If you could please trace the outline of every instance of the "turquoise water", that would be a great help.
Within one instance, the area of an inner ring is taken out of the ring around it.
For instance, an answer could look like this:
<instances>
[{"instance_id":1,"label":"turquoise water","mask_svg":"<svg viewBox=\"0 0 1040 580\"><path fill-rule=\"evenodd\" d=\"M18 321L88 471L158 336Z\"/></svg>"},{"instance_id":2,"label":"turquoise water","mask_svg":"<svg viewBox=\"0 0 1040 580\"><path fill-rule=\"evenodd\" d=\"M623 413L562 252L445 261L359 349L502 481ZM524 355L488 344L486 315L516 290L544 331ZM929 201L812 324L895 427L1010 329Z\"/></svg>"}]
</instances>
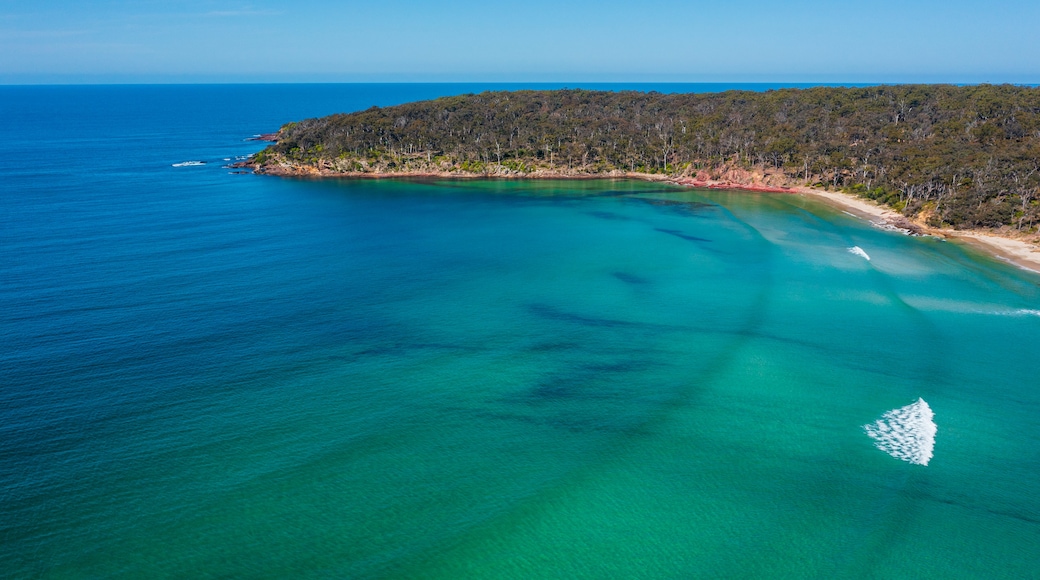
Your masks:
<instances>
[{"instance_id":1,"label":"turquoise water","mask_svg":"<svg viewBox=\"0 0 1040 580\"><path fill-rule=\"evenodd\" d=\"M1035 576L1040 534L1040 404L1035 362L1040 337L1040 278L955 243L896 235L800 196L694 190L627 181L547 182L463 181L303 181L228 174L221 161L259 149L244 138L295 118L452 92L458 87L362 87L150 87L2 89L11 135L0 152L4 207L0 215L0 577L678 578L703 577L1021 578ZM921 397L933 408L938 429L931 463L916 466L877 450L862 426ZM170 167L185 160L208 161L205 166Z\"/></svg>"}]
</instances>

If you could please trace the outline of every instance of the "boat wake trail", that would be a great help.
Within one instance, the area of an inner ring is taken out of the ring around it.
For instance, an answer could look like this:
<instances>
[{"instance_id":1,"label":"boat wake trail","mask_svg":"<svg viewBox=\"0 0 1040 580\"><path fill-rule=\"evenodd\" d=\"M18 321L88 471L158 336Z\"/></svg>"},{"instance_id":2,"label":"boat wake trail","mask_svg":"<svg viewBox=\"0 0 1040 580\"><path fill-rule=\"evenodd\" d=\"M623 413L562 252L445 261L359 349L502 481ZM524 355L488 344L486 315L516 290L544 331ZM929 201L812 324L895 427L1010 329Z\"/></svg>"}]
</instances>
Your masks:
<instances>
[{"instance_id":1,"label":"boat wake trail","mask_svg":"<svg viewBox=\"0 0 1040 580\"><path fill-rule=\"evenodd\" d=\"M875 440L875 446L890 455L913 464L927 465L932 457L937 427L933 420L934 413L925 401L920 398L915 403L886 412L882 417L873 423L864 426L865 433Z\"/></svg>"},{"instance_id":2,"label":"boat wake trail","mask_svg":"<svg viewBox=\"0 0 1040 580\"><path fill-rule=\"evenodd\" d=\"M858 246L853 246L846 249L851 253L862 257L869 261L872 259L869 256L863 249Z\"/></svg>"}]
</instances>

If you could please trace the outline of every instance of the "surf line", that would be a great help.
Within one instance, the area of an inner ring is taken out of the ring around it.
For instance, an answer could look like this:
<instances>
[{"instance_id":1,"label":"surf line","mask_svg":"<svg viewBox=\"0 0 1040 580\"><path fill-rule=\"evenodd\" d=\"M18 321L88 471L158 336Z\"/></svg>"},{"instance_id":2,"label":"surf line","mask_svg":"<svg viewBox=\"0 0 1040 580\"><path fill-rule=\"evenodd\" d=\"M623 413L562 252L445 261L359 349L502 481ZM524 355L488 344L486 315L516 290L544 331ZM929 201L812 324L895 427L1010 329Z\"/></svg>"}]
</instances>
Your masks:
<instances>
[{"instance_id":1,"label":"surf line","mask_svg":"<svg viewBox=\"0 0 1040 580\"><path fill-rule=\"evenodd\" d=\"M898 459L914 464L927 466L932 457L937 429L932 408L920 397L916 402L906 406L888 411L879 419L873 423L863 426L868 436L875 440L875 447Z\"/></svg>"}]
</instances>

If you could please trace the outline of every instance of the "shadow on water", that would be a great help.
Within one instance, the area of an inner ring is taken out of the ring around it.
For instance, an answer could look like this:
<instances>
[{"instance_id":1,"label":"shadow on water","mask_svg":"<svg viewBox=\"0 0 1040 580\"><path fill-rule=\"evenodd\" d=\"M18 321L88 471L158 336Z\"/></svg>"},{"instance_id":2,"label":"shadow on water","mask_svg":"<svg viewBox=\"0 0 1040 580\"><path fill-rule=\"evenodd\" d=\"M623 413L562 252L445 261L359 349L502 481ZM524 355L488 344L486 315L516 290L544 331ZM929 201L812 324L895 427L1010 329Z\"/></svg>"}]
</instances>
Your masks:
<instances>
[{"instance_id":1,"label":"shadow on water","mask_svg":"<svg viewBox=\"0 0 1040 580\"><path fill-rule=\"evenodd\" d=\"M536 353L547 352L561 352L570 350L574 350L582 348L582 345L576 342L560 341L542 341L528 346L524 349L528 352Z\"/></svg>"},{"instance_id":2,"label":"shadow on water","mask_svg":"<svg viewBox=\"0 0 1040 580\"><path fill-rule=\"evenodd\" d=\"M633 218L609 211L590 211L585 213L587 215L601 219L615 221L635 221Z\"/></svg>"},{"instance_id":3,"label":"shadow on water","mask_svg":"<svg viewBox=\"0 0 1040 580\"><path fill-rule=\"evenodd\" d=\"M653 326L642 323L618 319L588 316L570 312L542 303L532 303L527 306L527 310L531 313L540 317L557 321L577 324L585 326L604 327L628 327Z\"/></svg>"},{"instance_id":4,"label":"shadow on water","mask_svg":"<svg viewBox=\"0 0 1040 580\"><path fill-rule=\"evenodd\" d=\"M757 250L761 267L755 269L758 290L745 309L744 322L728 332L705 332L724 338L715 354L687 372L690 379L680 385L672 385L663 396L653 398L651 410L644 408L639 420L642 429L649 430L667 419L673 411L688 406L697 392L714 383L734 362L745 344L762 337L762 328L767 316L773 283L771 267L772 244L751 225L724 209L727 217L747 231L747 238ZM568 373L549 375L529 388L523 395L511 397L512 401L540 405L572 402L576 400L617 400L622 403L632 393L616 385L625 383L624 376L629 373L644 374L658 363L651 363L646 360L622 360L580 367ZM609 329L622 334L637 331L668 331L695 332L699 330L686 325L682 326L640 322L575 313L542 303L532 303L526 307L530 313L541 318L593 329ZM645 284L644 279L616 271L613 276L628 284ZM598 383L613 383L610 387L590 386ZM778 336L776 340L788 340Z\"/></svg>"},{"instance_id":5,"label":"shadow on water","mask_svg":"<svg viewBox=\"0 0 1040 580\"><path fill-rule=\"evenodd\" d=\"M617 362L585 365L568 372L551 374L545 377L526 392L521 398L523 402L534 405L571 400L610 400L623 403L631 398L634 381L621 383L617 379L619 375L644 372L656 367L660 367L662 363L646 360L626 360Z\"/></svg>"},{"instance_id":6,"label":"shadow on water","mask_svg":"<svg viewBox=\"0 0 1040 580\"><path fill-rule=\"evenodd\" d=\"M678 209L681 215L694 215L703 208L721 209L723 218L737 225L747 233L743 241L751 245L744 252L758 254L753 259L754 267L749 275L757 288L741 311L744 315L732 332L717 341L699 362L684 368L685 379L668 379L669 373L668 352L648 353L649 359L631 358L631 353L618 350L619 359L609 360L610 352L598 351L606 361L545 375L522 391L498 400L481 409L469 409L468 413L489 419L527 424L574 433L605 433L609 437L594 443L599 448L610 448L609 453L588 453L597 459L582 462L555 478L522 502L515 503L502 512L452 538L451 542L457 546L470 541L480 541L489 527L509 527L539 505L550 503L587 478L594 477L615 461L624 461L632 453L637 453L646 436L652 436L679 411L696 406L699 396L717 384L739 359L745 346L759 335L767 318L774 284L773 265L774 246L756 228L724 208L707 204L693 205L692 214L688 203L661 206ZM620 335L618 344L625 344L624 334L646 330L671 330L694 331L688 327L651 324L574 313L543 303L532 303L526 309L534 316L590 329L606 329ZM425 563L434 554L440 553L446 546L440 544L402 566L406 572ZM665 382L646 390L645 385L659 369ZM622 273L616 271L615 277L628 283L641 283ZM596 350L596 345L584 344L580 348ZM641 376L641 381L626 379Z\"/></svg>"},{"instance_id":7,"label":"shadow on water","mask_svg":"<svg viewBox=\"0 0 1040 580\"><path fill-rule=\"evenodd\" d=\"M686 234L678 230L659 228L654 228L657 232L665 233L679 238L685 240L697 243L710 243L712 240Z\"/></svg>"},{"instance_id":8,"label":"shadow on water","mask_svg":"<svg viewBox=\"0 0 1040 580\"><path fill-rule=\"evenodd\" d=\"M688 217L708 217L710 212L720 209L719 205L712 203L689 200L683 200L637 197L632 196L624 198L626 201L650 206L657 210L676 215Z\"/></svg>"},{"instance_id":9,"label":"shadow on water","mask_svg":"<svg viewBox=\"0 0 1040 580\"><path fill-rule=\"evenodd\" d=\"M636 275L624 272L612 272L611 275L622 282L634 286L645 286L652 283L649 279Z\"/></svg>"}]
</instances>

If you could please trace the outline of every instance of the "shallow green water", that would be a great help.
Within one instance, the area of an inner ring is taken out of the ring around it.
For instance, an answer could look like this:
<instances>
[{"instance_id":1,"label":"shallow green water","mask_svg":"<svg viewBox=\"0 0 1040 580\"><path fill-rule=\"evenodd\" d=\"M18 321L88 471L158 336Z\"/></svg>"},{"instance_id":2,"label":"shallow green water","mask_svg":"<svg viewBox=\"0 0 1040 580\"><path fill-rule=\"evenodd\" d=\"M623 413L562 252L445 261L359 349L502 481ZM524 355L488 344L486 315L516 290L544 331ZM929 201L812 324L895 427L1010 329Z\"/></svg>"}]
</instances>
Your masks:
<instances>
[{"instance_id":1,"label":"shallow green water","mask_svg":"<svg viewBox=\"0 0 1040 580\"><path fill-rule=\"evenodd\" d=\"M175 292L143 292L128 324L149 326L133 357L108 368L92 359L20 352L15 384L44 389L52 406L90 404L79 420L51 408L61 434L43 436L48 424L25 426L42 411L11 412L16 428L5 457L23 464L6 477L3 568L13 574L51 577L144 576L520 578L860 577L869 578L1027 577L1035 573L1040 530L1040 406L1035 363L1040 336L1040 279L953 243L896 235L799 196L680 189L635 182L307 182L243 176L221 210L243 222L162 239L165 260L183 258L199 270ZM929 402L938 426L933 459L926 467L900 461L875 448L862 426L920 397ZM118 324L97 313L76 311L84 333ZM204 252L190 242L197 237L215 244ZM148 271L129 276L147 287Z\"/></svg>"},{"instance_id":2,"label":"shallow green water","mask_svg":"<svg viewBox=\"0 0 1040 580\"><path fill-rule=\"evenodd\" d=\"M538 208L540 214L584 214L594 219L569 216L549 245L558 249L535 283L517 279L505 303L537 300L537 336L565 336L566 346L528 353L517 339L508 358L484 367L502 378L502 397L476 397L481 410L502 407L495 416L537 425L524 433L547 431L553 442L524 443L476 469L510 473L508 480L547 476L540 488L462 535L453 535L401 570L406 576L688 577L693 576L1025 577L1033 573L1038 542L1037 479L1038 406L1032 358L1039 329L1036 278L1010 271L950 243L886 234L810 201L786 196L707 192L657 192L614 198L585 198L570 208ZM925 468L898 461L873 448L860 426L918 397L930 401L939 427L934 461ZM515 426L491 422L473 425L497 449ZM552 462L526 463L532 449ZM854 245L867 251L870 262L847 250ZM495 320L492 304L476 319ZM477 296L501 295L485 287ZM506 313L501 327L514 327Z\"/></svg>"}]
</instances>

